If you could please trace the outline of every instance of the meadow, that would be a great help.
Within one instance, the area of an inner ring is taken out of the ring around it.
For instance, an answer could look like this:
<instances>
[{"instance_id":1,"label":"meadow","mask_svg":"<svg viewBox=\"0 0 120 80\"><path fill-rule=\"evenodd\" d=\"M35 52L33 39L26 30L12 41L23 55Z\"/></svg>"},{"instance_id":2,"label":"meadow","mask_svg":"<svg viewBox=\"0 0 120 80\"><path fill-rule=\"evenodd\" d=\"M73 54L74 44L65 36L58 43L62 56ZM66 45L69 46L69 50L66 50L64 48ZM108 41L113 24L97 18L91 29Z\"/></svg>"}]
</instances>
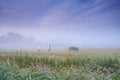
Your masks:
<instances>
[{"instance_id":1,"label":"meadow","mask_svg":"<svg viewBox=\"0 0 120 80\"><path fill-rule=\"evenodd\" d=\"M49 51L51 52L46 51L28 50L30 51L24 50L0 50L0 80L120 80L120 49L80 49L80 51L79 52L64 50L55 50Z\"/></svg>"}]
</instances>

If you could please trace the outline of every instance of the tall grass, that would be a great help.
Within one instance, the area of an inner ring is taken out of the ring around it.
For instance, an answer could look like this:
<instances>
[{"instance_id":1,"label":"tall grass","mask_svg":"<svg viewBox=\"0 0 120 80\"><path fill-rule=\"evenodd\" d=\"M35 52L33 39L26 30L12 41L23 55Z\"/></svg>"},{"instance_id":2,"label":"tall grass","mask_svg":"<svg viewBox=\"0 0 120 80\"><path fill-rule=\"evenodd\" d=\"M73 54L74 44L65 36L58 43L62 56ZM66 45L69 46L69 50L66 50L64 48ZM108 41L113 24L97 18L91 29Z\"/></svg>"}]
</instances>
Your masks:
<instances>
[{"instance_id":1,"label":"tall grass","mask_svg":"<svg viewBox=\"0 0 120 80\"><path fill-rule=\"evenodd\" d=\"M120 51L119 49L115 50L105 50L101 49L103 50L82 50L79 52L60 51L52 51L48 53L46 51L42 52L32 51L1 51L0 54L0 80L119 80L120 78Z\"/></svg>"}]
</instances>

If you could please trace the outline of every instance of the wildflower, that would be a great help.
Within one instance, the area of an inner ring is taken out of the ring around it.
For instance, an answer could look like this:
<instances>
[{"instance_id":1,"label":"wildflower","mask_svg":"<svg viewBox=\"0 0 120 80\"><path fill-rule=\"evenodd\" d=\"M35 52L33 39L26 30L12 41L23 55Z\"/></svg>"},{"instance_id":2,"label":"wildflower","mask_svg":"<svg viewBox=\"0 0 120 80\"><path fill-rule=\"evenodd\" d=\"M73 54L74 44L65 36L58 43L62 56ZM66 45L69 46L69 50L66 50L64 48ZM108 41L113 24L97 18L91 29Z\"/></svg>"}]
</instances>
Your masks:
<instances>
[{"instance_id":1,"label":"wildflower","mask_svg":"<svg viewBox=\"0 0 120 80\"><path fill-rule=\"evenodd\" d=\"M73 70L77 67L75 65L71 65L70 69L71 68Z\"/></svg>"},{"instance_id":2,"label":"wildflower","mask_svg":"<svg viewBox=\"0 0 120 80\"><path fill-rule=\"evenodd\" d=\"M105 72L106 75L110 75L111 74L111 70L110 69L106 69Z\"/></svg>"},{"instance_id":3,"label":"wildflower","mask_svg":"<svg viewBox=\"0 0 120 80\"><path fill-rule=\"evenodd\" d=\"M0 61L0 65L4 64L4 62L2 61Z\"/></svg>"},{"instance_id":4,"label":"wildflower","mask_svg":"<svg viewBox=\"0 0 120 80\"><path fill-rule=\"evenodd\" d=\"M100 78L96 78L96 80L102 80Z\"/></svg>"},{"instance_id":5,"label":"wildflower","mask_svg":"<svg viewBox=\"0 0 120 80\"><path fill-rule=\"evenodd\" d=\"M91 62L90 64L91 66L95 66L97 65L93 62Z\"/></svg>"},{"instance_id":6,"label":"wildflower","mask_svg":"<svg viewBox=\"0 0 120 80\"><path fill-rule=\"evenodd\" d=\"M90 61L91 59L91 57L88 57L87 60Z\"/></svg>"},{"instance_id":7,"label":"wildflower","mask_svg":"<svg viewBox=\"0 0 120 80\"><path fill-rule=\"evenodd\" d=\"M82 66L82 65L79 61L78 66Z\"/></svg>"},{"instance_id":8,"label":"wildflower","mask_svg":"<svg viewBox=\"0 0 120 80\"><path fill-rule=\"evenodd\" d=\"M68 68L65 67L62 69L66 70Z\"/></svg>"},{"instance_id":9,"label":"wildflower","mask_svg":"<svg viewBox=\"0 0 120 80\"><path fill-rule=\"evenodd\" d=\"M40 62L38 63L39 67L43 67L44 64Z\"/></svg>"},{"instance_id":10,"label":"wildflower","mask_svg":"<svg viewBox=\"0 0 120 80\"><path fill-rule=\"evenodd\" d=\"M15 64L13 66L14 69L19 69L19 66Z\"/></svg>"},{"instance_id":11,"label":"wildflower","mask_svg":"<svg viewBox=\"0 0 120 80\"><path fill-rule=\"evenodd\" d=\"M118 69L120 68L120 65L117 64L113 64L112 67Z\"/></svg>"},{"instance_id":12,"label":"wildflower","mask_svg":"<svg viewBox=\"0 0 120 80\"><path fill-rule=\"evenodd\" d=\"M108 68L108 70L112 73L113 72L113 68Z\"/></svg>"}]
</instances>

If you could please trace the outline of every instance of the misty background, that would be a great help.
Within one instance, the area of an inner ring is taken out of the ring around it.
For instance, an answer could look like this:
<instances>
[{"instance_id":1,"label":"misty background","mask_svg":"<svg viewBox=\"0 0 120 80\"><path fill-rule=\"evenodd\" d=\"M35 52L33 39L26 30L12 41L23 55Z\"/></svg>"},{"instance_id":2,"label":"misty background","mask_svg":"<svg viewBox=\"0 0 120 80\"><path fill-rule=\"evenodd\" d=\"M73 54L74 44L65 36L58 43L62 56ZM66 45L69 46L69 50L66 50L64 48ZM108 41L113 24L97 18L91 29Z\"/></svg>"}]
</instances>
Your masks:
<instances>
[{"instance_id":1,"label":"misty background","mask_svg":"<svg viewBox=\"0 0 120 80\"><path fill-rule=\"evenodd\" d=\"M26 38L20 34L16 33L10 32L4 35L0 36L0 49L46 49L47 50L49 45L51 45L53 49L64 48L66 47L67 49L67 43L66 45L62 43L58 43L60 42L57 43L57 40L56 42L52 41L54 42L50 41L52 42L45 42L35 41L35 39L31 36L27 38Z\"/></svg>"},{"instance_id":2,"label":"misty background","mask_svg":"<svg viewBox=\"0 0 120 80\"><path fill-rule=\"evenodd\" d=\"M30 36L26 38L22 35L17 33L10 32L4 35L0 36L0 49L45 49L47 50L49 45L51 45L52 49L66 49L71 46L75 46L81 48L119 48L120 46L119 46L120 44L118 44L114 42L114 45L113 43L109 44L111 43L107 44L108 43L100 44L98 42L98 44L94 42L90 44L91 43L86 43L84 42L80 44L77 44L75 41L75 44L67 42L62 41L64 42L54 41L55 40L51 41L53 40L47 42L45 41L41 42L43 41L37 41L33 38L35 37Z\"/></svg>"},{"instance_id":3,"label":"misty background","mask_svg":"<svg viewBox=\"0 0 120 80\"><path fill-rule=\"evenodd\" d=\"M120 48L120 0L0 0L0 48L6 48L10 49L13 48L13 49L17 48L21 49L24 48L26 49L31 48L35 48L40 47L45 49L50 45L54 48L67 48L70 46L74 46L82 48Z\"/></svg>"}]
</instances>

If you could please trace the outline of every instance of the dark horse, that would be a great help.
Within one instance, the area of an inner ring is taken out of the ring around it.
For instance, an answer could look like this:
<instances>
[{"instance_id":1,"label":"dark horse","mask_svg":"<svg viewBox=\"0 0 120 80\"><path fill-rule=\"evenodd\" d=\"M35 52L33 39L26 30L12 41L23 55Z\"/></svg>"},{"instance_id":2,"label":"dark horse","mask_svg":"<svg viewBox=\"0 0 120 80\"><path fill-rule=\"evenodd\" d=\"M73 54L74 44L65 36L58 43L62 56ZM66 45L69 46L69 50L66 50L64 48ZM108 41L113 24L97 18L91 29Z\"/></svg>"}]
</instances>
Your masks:
<instances>
[{"instance_id":1,"label":"dark horse","mask_svg":"<svg viewBox=\"0 0 120 80\"><path fill-rule=\"evenodd\" d=\"M79 50L79 48L77 47L69 47L69 51L74 51L78 52Z\"/></svg>"}]
</instances>

